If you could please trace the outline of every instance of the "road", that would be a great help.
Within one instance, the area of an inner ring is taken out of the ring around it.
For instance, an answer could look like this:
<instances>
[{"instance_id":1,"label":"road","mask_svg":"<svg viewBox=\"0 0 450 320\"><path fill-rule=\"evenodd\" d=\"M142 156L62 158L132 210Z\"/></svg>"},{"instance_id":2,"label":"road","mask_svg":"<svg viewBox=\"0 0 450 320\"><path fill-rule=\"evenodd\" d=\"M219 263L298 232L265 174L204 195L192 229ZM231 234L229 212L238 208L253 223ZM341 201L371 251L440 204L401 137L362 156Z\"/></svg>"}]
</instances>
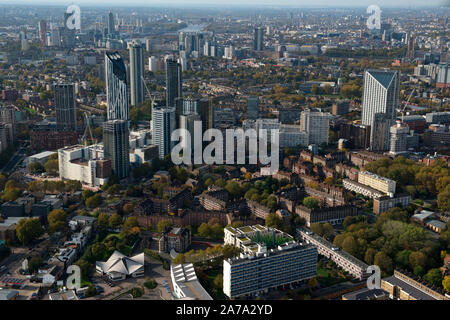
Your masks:
<instances>
[{"instance_id":1,"label":"road","mask_svg":"<svg viewBox=\"0 0 450 320\"><path fill-rule=\"evenodd\" d=\"M3 171L7 173L14 171L18 164L19 164L24 160L26 156L26 151L27 145L28 144L24 143L19 148L7 163L3 168L2 171Z\"/></svg>"}]
</instances>

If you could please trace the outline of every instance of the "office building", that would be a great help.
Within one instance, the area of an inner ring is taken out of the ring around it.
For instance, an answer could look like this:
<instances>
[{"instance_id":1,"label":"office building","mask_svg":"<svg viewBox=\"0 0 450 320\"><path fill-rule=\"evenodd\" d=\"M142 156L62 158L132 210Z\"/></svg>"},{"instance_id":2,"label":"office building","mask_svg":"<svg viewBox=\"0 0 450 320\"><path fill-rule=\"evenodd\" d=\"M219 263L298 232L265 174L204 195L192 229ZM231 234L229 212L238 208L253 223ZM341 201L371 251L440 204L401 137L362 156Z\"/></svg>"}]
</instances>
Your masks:
<instances>
[{"instance_id":1,"label":"office building","mask_svg":"<svg viewBox=\"0 0 450 320\"><path fill-rule=\"evenodd\" d=\"M300 130L308 133L308 144L314 144L319 145L323 143L328 144L329 138L329 124L330 114L322 112L320 109L307 109L302 112L300 118Z\"/></svg>"},{"instance_id":2,"label":"office building","mask_svg":"<svg viewBox=\"0 0 450 320\"><path fill-rule=\"evenodd\" d=\"M152 126L153 132L152 136L153 140L153 144L159 146L159 157L162 159L171 152L172 148L174 144L171 140L171 136L172 132L176 129L176 113L175 108L171 107L153 107L152 110Z\"/></svg>"},{"instance_id":3,"label":"office building","mask_svg":"<svg viewBox=\"0 0 450 320\"><path fill-rule=\"evenodd\" d=\"M350 148L355 149L368 149L370 146L370 126L356 125L349 123L342 123L339 128L339 138L347 140Z\"/></svg>"},{"instance_id":4,"label":"office building","mask_svg":"<svg viewBox=\"0 0 450 320\"><path fill-rule=\"evenodd\" d=\"M200 108L199 112L201 117L202 123L202 128L203 132L214 127L215 113L215 109L214 107L212 98L203 98L205 99L200 99Z\"/></svg>"},{"instance_id":5,"label":"office building","mask_svg":"<svg viewBox=\"0 0 450 320\"><path fill-rule=\"evenodd\" d=\"M235 50L233 46L234 45L229 45L224 48L224 54L223 58L226 59L232 60L234 58L235 54Z\"/></svg>"},{"instance_id":6,"label":"office building","mask_svg":"<svg viewBox=\"0 0 450 320\"><path fill-rule=\"evenodd\" d=\"M143 45L137 40L133 40L128 46L130 58L130 89L131 105L136 106L144 102L144 96L145 98L144 89L144 85L143 81L144 73L144 58Z\"/></svg>"},{"instance_id":7,"label":"office building","mask_svg":"<svg viewBox=\"0 0 450 320\"><path fill-rule=\"evenodd\" d=\"M103 132L104 154L105 159L111 160L111 165L113 173L120 179L128 177L130 168L129 151L129 131L128 127L129 125L127 120L109 120L103 124Z\"/></svg>"},{"instance_id":8,"label":"office building","mask_svg":"<svg viewBox=\"0 0 450 320\"><path fill-rule=\"evenodd\" d=\"M158 71L158 59L156 57L152 56L149 59L149 66L148 70L152 72L154 72Z\"/></svg>"},{"instance_id":9,"label":"office building","mask_svg":"<svg viewBox=\"0 0 450 320\"><path fill-rule=\"evenodd\" d=\"M165 62L166 70L166 107L175 107L175 99L178 97L182 97L182 74L181 65L172 57L168 57Z\"/></svg>"},{"instance_id":10,"label":"office building","mask_svg":"<svg viewBox=\"0 0 450 320\"><path fill-rule=\"evenodd\" d=\"M263 51L264 43L263 44L264 38L263 40L264 32L263 28L259 27L254 29L253 49L256 51Z\"/></svg>"},{"instance_id":11,"label":"office building","mask_svg":"<svg viewBox=\"0 0 450 320\"><path fill-rule=\"evenodd\" d=\"M346 114L349 112L349 108L350 104L348 101L339 101L332 104L332 114L334 115L338 115L338 116Z\"/></svg>"},{"instance_id":12,"label":"office building","mask_svg":"<svg viewBox=\"0 0 450 320\"><path fill-rule=\"evenodd\" d=\"M110 11L107 18L107 31L109 35L115 33L115 25L113 13Z\"/></svg>"},{"instance_id":13,"label":"office building","mask_svg":"<svg viewBox=\"0 0 450 320\"><path fill-rule=\"evenodd\" d=\"M307 132L301 130L299 125L294 125L282 124L280 125L279 140L279 146L283 148L284 147L288 147L307 146L309 137Z\"/></svg>"},{"instance_id":14,"label":"office building","mask_svg":"<svg viewBox=\"0 0 450 320\"><path fill-rule=\"evenodd\" d=\"M111 160L106 160L104 157L103 147L97 144L88 146L76 145L63 148L58 150L58 155L59 175L62 180L73 180L80 181L82 184L94 187L99 187L106 183L111 175L112 171L111 164Z\"/></svg>"},{"instance_id":15,"label":"office building","mask_svg":"<svg viewBox=\"0 0 450 320\"><path fill-rule=\"evenodd\" d=\"M74 84L54 84L54 104L56 112L56 123L58 131L76 131L77 127L76 104L74 88Z\"/></svg>"},{"instance_id":16,"label":"office building","mask_svg":"<svg viewBox=\"0 0 450 320\"><path fill-rule=\"evenodd\" d=\"M241 249L239 257L223 260L223 292L230 298L253 296L268 292L279 287L303 282L316 276L317 266L317 250L314 246L300 244L291 236L278 230L259 225L238 228L228 227L224 228L224 243L235 246Z\"/></svg>"},{"instance_id":17,"label":"office building","mask_svg":"<svg viewBox=\"0 0 450 320\"><path fill-rule=\"evenodd\" d=\"M248 119L252 119L255 120L257 119L259 115L259 111L258 100L259 100L258 96L250 96L252 97L248 97L247 106L247 111Z\"/></svg>"},{"instance_id":18,"label":"office building","mask_svg":"<svg viewBox=\"0 0 450 320\"><path fill-rule=\"evenodd\" d=\"M449 67L450 67L449 63L442 63L438 65L437 70L436 87L439 88L446 88L450 87L450 74Z\"/></svg>"},{"instance_id":19,"label":"office building","mask_svg":"<svg viewBox=\"0 0 450 320\"><path fill-rule=\"evenodd\" d=\"M0 131L2 144L0 149L3 150L7 148L7 146L11 145L15 142L17 129L16 126L16 109L12 106L2 106L0 109Z\"/></svg>"},{"instance_id":20,"label":"office building","mask_svg":"<svg viewBox=\"0 0 450 320\"><path fill-rule=\"evenodd\" d=\"M443 112L434 112L428 113L425 115L426 119L426 123L431 124L449 124L450 122L450 113L449 111L445 111Z\"/></svg>"},{"instance_id":21,"label":"office building","mask_svg":"<svg viewBox=\"0 0 450 320\"><path fill-rule=\"evenodd\" d=\"M381 70L366 70L364 77L364 82L361 125L371 126L370 143L370 148L374 151L385 151L389 150L389 129L394 122L396 114L396 107L398 106L400 82L399 81L400 76L399 71Z\"/></svg>"},{"instance_id":22,"label":"office building","mask_svg":"<svg viewBox=\"0 0 450 320\"><path fill-rule=\"evenodd\" d=\"M129 99L127 78L126 67L118 52L110 53L105 53L105 60L107 101L107 120L129 120Z\"/></svg>"},{"instance_id":23,"label":"office building","mask_svg":"<svg viewBox=\"0 0 450 320\"><path fill-rule=\"evenodd\" d=\"M46 44L47 36L47 22L44 20L40 20L38 26L39 33L39 37L41 44L45 45Z\"/></svg>"}]
</instances>

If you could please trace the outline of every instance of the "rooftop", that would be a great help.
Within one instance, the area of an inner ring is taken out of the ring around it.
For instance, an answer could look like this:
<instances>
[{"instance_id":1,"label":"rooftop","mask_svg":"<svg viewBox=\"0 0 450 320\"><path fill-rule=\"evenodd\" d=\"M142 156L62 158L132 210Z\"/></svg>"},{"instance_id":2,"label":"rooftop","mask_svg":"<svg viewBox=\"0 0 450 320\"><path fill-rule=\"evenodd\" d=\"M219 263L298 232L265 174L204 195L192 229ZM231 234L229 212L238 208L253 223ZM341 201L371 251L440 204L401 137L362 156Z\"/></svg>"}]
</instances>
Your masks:
<instances>
[{"instance_id":1,"label":"rooftop","mask_svg":"<svg viewBox=\"0 0 450 320\"><path fill-rule=\"evenodd\" d=\"M171 271L176 284L180 289L185 297L200 300L212 300L211 296L208 293L201 285L198 280L192 262L187 264L171 265Z\"/></svg>"}]
</instances>

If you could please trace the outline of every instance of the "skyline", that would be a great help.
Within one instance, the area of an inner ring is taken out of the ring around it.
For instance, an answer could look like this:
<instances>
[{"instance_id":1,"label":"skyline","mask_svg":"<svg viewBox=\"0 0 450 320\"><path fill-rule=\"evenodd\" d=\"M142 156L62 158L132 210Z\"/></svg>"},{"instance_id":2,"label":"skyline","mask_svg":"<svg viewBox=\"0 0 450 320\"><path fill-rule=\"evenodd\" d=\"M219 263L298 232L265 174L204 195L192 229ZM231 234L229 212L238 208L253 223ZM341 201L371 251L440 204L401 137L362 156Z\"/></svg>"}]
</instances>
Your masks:
<instances>
[{"instance_id":1,"label":"skyline","mask_svg":"<svg viewBox=\"0 0 450 320\"><path fill-rule=\"evenodd\" d=\"M295 4L288 0L282 0L278 1L270 0L247 0L243 1L233 0L227 1L227 7L231 6L252 6L263 7L267 6L272 7L289 7L308 8L327 7L331 8L342 7L366 7L373 4L383 7L395 8L396 7L421 7L428 6L433 7L448 6L450 1L440 0L432 0L428 1L418 0L413 0L409 1L403 0L380 0L376 1L370 0L347 0L341 1L323 0L316 0L313 5L308 1L299 1ZM201 5L207 7L224 7L223 3L218 1L192 0L132 0L125 3L119 0L96 0L94 6L92 1L84 0L73 1L59 0L39 0L35 1L25 0L0 0L0 5L40 5L44 6L51 5L55 5L64 6L73 4L80 5L89 5L90 7L101 6L108 6L112 5L121 7L142 6L148 7L155 6L173 6L177 5L190 6L194 6Z\"/></svg>"}]
</instances>

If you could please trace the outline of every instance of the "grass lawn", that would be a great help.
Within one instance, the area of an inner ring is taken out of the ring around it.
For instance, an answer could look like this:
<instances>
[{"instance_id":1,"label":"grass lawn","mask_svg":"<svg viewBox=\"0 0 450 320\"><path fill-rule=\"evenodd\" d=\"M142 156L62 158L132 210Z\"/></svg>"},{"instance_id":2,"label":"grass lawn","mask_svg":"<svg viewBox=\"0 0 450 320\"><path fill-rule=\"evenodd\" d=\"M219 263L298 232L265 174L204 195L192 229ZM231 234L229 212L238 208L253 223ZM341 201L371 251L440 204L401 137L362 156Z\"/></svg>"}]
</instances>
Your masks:
<instances>
[{"instance_id":1,"label":"grass lawn","mask_svg":"<svg viewBox=\"0 0 450 320\"><path fill-rule=\"evenodd\" d=\"M327 277L329 276L329 272L325 269L321 268L317 268L317 276L320 277Z\"/></svg>"}]
</instances>

